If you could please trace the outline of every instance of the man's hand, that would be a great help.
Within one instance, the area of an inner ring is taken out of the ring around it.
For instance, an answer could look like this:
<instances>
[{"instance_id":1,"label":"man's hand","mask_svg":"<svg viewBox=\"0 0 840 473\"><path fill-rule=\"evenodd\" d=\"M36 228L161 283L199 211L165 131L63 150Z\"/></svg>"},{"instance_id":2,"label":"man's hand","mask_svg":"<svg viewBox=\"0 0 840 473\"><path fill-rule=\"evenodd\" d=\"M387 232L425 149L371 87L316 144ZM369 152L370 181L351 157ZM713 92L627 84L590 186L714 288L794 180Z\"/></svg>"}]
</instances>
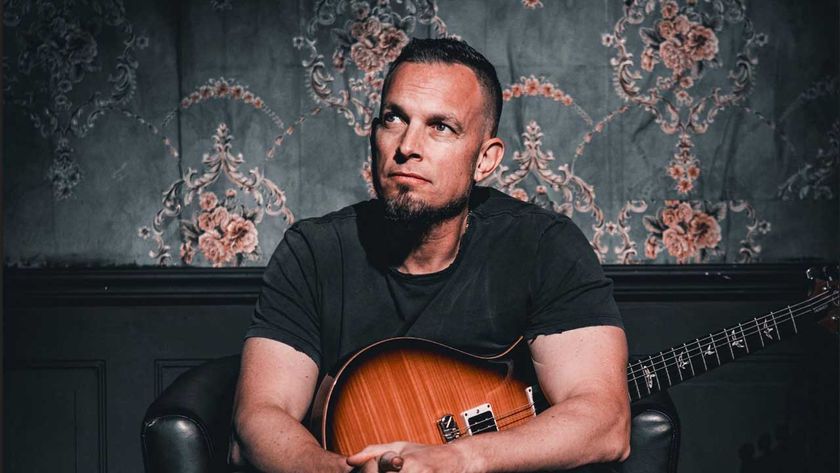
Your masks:
<instances>
[{"instance_id":1,"label":"man's hand","mask_svg":"<svg viewBox=\"0 0 840 473\"><path fill-rule=\"evenodd\" d=\"M387 444L371 445L359 452L347 458L347 464L356 468L353 472L368 473L398 472L403 473L431 473L440 472L463 473L477 473L481 470L478 464L480 459L472 457L467 451L455 443L446 445L435 446L405 442L395 442Z\"/></svg>"}]
</instances>

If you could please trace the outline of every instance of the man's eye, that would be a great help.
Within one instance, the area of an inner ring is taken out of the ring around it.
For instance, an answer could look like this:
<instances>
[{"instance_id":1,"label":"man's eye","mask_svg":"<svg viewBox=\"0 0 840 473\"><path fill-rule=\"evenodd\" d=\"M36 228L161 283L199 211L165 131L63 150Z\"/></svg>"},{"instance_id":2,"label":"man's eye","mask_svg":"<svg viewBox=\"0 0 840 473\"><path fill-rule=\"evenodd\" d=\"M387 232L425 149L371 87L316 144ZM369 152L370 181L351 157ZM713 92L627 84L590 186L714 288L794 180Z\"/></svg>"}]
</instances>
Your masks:
<instances>
[{"instance_id":1,"label":"man's eye","mask_svg":"<svg viewBox=\"0 0 840 473\"><path fill-rule=\"evenodd\" d=\"M433 124L433 129L438 132L445 133L453 130L447 125L442 123L435 123L437 124Z\"/></svg>"},{"instance_id":2,"label":"man's eye","mask_svg":"<svg viewBox=\"0 0 840 473\"><path fill-rule=\"evenodd\" d=\"M383 118L383 122L388 123L396 123L401 120L400 119L396 114L389 112L384 114Z\"/></svg>"}]
</instances>

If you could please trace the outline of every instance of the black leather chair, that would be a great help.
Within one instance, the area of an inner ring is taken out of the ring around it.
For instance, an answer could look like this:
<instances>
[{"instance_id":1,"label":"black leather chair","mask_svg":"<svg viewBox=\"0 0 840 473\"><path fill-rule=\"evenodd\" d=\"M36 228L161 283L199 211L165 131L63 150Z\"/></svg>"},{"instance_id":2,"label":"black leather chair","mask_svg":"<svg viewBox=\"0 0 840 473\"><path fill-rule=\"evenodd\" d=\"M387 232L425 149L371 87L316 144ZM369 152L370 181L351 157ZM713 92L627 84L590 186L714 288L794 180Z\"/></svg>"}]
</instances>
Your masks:
<instances>
[{"instance_id":1,"label":"black leather chair","mask_svg":"<svg viewBox=\"0 0 840 473\"><path fill-rule=\"evenodd\" d=\"M230 471L227 460L234 392L239 370L239 355L214 360L192 369L179 376L148 408L142 426L141 438L146 473L213 473ZM648 399L632 405L631 457L622 465L624 473L670 473L676 471L679 437L678 419L673 405L667 395Z\"/></svg>"}]
</instances>

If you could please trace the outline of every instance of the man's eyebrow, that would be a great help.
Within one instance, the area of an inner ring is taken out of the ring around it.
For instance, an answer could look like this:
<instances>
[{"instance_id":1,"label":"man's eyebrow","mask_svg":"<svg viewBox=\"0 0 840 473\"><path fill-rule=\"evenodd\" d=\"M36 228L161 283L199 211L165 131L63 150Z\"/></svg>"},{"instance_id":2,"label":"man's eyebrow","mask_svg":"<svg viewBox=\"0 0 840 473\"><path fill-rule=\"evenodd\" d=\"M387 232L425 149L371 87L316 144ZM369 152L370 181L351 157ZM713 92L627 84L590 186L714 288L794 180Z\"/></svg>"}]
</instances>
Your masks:
<instances>
[{"instance_id":1,"label":"man's eyebrow","mask_svg":"<svg viewBox=\"0 0 840 473\"><path fill-rule=\"evenodd\" d=\"M463 132L464 126L458 118L453 114L440 113L438 114L433 114L427 118L427 123L439 123L444 122L452 126L453 129L459 134ZM383 107L383 112L388 112L393 113L401 117L405 117L408 115L401 106L392 102L386 102Z\"/></svg>"},{"instance_id":2,"label":"man's eyebrow","mask_svg":"<svg viewBox=\"0 0 840 473\"><path fill-rule=\"evenodd\" d=\"M406 114L404 110L397 104L389 102L386 102L383 107L383 111L388 111L400 116L405 116Z\"/></svg>"}]
</instances>

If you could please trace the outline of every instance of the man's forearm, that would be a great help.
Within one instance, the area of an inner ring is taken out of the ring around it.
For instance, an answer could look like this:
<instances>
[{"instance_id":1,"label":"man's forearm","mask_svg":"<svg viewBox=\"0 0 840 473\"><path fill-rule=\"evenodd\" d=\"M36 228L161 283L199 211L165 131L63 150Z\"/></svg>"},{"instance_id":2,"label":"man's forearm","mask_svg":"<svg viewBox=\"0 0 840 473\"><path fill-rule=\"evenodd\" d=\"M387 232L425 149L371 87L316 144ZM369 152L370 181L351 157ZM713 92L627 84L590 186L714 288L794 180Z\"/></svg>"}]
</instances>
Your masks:
<instances>
[{"instance_id":1,"label":"man's forearm","mask_svg":"<svg viewBox=\"0 0 840 473\"><path fill-rule=\"evenodd\" d=\"M345 457L324 450L305 427L279 407L264 407L247 413L238 413L236 421L237 443L242 455L250 464L267 473L303 473L314 472L342 473L349 472L351 468L347 465Z\"/></svg>"},{"instance_id":2,"label":"man's forearm","mask_svg":"<svg viewBox=\"0 0 840 473\"><path fill-rule=\"evenodd\" d=\"M629 455L629 405L606 405L600 400L591 397L577 396L566 400L551 407L527 423L501 431L463 438L453 444L465 450L479 471L494 472L517 471L534 471L548 469L570 469L584 464L623 460Z\"/></svg>"}]
</instances>

